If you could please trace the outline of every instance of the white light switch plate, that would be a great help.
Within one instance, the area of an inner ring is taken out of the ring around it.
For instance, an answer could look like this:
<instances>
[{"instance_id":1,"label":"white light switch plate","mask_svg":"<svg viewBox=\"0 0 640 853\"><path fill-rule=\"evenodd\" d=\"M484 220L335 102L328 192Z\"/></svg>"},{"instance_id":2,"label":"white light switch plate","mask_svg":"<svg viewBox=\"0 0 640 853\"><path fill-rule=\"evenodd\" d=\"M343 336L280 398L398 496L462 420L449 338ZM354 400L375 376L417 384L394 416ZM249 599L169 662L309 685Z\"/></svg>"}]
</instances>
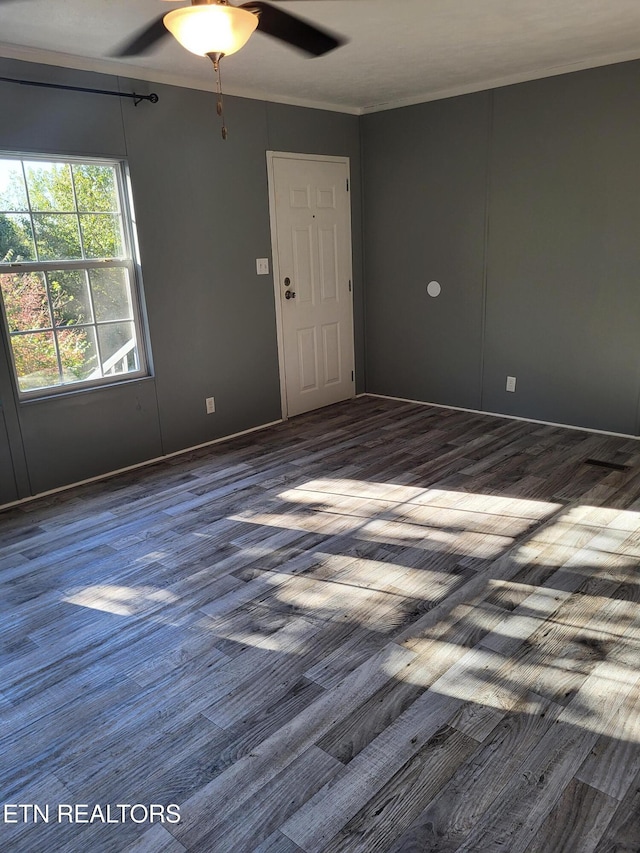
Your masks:
<instances>
[{"instance_id":1,"label":"white light switch plate","mask_svg":"<svg viewBox=\"0 0 640 853\"><path fill-rule=\"evenodd\" d=\"M257 258L256 261L256 270L258 275L269 275L269 262L268 258Z\"/></svg>"}]
</instances>

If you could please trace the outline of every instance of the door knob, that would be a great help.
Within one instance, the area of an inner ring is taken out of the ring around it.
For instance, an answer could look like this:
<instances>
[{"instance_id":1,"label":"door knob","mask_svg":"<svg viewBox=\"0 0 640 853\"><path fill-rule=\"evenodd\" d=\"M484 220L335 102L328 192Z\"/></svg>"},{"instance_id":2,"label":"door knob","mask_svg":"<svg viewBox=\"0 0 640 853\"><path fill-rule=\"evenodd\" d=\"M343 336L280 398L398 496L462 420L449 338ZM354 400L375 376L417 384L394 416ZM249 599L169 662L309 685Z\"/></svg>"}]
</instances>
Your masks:
<instances>
[{"instance_id":1,"label":"door knob","mask_svg":"<svg viewBox=\"0 0 640 853\"><path fill-rule=\"evenodd\" d=\"M296 293L292 291L288 290L286 291L285 292L285 298L288 300L296 297Z\"/></svg>"}]
</instances>

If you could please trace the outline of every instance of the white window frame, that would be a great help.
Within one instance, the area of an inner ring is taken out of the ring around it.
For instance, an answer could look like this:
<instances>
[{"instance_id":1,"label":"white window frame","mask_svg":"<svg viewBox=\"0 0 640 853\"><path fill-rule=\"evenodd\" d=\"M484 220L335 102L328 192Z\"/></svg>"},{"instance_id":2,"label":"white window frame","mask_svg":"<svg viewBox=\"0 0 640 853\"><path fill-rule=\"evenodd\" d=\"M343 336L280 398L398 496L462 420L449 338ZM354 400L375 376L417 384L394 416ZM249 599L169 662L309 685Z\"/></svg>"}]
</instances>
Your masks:
<instances>
[{"instance_id":1,"label":"white window frame","mask_svg":"<svg viewBox=\"0 0 640 853\"><path fill-rule=\"evenodd\" d=\"M123 268L128 272L133 325L135 329L138 367L134 370L26 390L21 390L11 339L15 335L30 334L28 330L16 332L10 330L1 291L0 296L0 314L7 340L18 399L24 401L94 389L124 382L134 381L151 376L147 326L145 321L141 270L129 174L126 161L119 159L73 156L25 152L21 153L0 151L0 159L33 162L60 163L74 165L102 165L114 168L121 220L124 257L118 258L109 258L39 261L0 262L0 274L78 270L84 271ZM87 327L96 329L96 345L103 375L107 362L101 360L97 330L99 326L123 321L96 321L93 305L93 294L90 284L88 290L92 308L93 322L65 327L73 329ZM57 342L56 351L59 370L62 374ZM36 331L55 332L55 328L43 328ZM30 202L28 214L33 224L32 211ZM47 298L50 299L49 287L46 283ZM53 321L53 312L50 304L50 314Z\"/></svg>"}]
</instances>

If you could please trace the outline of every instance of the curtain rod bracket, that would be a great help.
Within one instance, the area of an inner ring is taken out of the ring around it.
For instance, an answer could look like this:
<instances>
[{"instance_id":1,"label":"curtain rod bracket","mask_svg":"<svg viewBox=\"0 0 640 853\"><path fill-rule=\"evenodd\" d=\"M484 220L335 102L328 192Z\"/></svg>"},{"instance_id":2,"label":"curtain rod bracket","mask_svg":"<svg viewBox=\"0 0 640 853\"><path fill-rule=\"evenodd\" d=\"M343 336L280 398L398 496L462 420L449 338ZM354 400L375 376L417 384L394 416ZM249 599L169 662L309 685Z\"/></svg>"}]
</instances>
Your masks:
<instances>
[{"instance_id":1,"label":"curtain rod bracket","mask_svg":"<svg viewBox=\"0 0 640 853\"><path fill-rule=\"evenodd\" d=\"M148 100L152 103L157 103L159 99L158 95L156 93L152 93L148 95L140 95L133 93L130 97L134 97L134 106L138 106L139 103L144 100Z\"/></svg>"}]
</instances>

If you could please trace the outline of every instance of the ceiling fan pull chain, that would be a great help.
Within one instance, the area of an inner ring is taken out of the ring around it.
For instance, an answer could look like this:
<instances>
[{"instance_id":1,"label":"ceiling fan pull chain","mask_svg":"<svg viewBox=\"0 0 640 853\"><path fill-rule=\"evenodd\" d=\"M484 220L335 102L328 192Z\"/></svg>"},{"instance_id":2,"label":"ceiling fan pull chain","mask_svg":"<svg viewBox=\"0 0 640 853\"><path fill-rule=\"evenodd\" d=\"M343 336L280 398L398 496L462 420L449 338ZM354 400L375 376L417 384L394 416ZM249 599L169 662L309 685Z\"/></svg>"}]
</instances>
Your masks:
<instances>
[{"instance_id":1,"label":"ceiling fan pull chain","mask_svg":"<svg viewBox=\"0 0 640 853\"><path fill-rule=\"evenodd\" d=\"M220 60L224 54L216 52L207 53L213 64L216 77L216 83L217 103L216 107L217 113L221 118L222 122L222 135L223 141L227 139L228 132L224 120L223 97L220 69Z\"/></svg>"},{"instance_id":2,"label":"ceiling fan pull chain","mask_svg":"<svg viewBox=\"0 0 640 853\"><path fill-rule=\"evenodd\" d=\"M224 118L224 114L223 97L219 58L214 61L214 69L216 73L217 87L217 94L218 98L216 107L217 113L221 118L222 124L221 133L223 140L227 140L228 133Z\"/></svg>"}]
</instances>

